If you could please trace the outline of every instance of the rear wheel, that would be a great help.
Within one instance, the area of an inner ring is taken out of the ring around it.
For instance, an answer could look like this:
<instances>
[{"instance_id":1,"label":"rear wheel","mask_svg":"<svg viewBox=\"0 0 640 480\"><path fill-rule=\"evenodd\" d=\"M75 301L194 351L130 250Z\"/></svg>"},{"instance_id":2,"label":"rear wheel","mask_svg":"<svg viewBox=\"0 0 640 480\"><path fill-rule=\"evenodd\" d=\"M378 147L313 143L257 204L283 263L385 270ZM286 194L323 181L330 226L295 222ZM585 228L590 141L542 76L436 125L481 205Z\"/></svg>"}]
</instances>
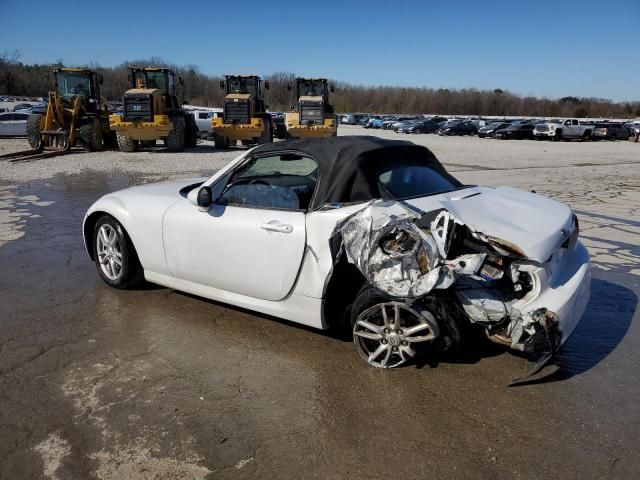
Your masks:
<instances>
[{"instance_id":1,"label":"rear wheel","mask_svg":"<svg viewBox=\"0 0 640 480\"><path fill-rule=\"evenodd\" d=\"M102 135L102 127L98 118L85 118L78 130L78 135L80 143L85 150L86 151L90 152L102 150L104 146Z\"/></svg>"},{"instance_id":2,"label":"rear wheel","mask_svg":"<svg viewBox=\"0 0 640 480\"><path fill-rule=\"evenodd\" d=\"M144 280L143 269L139 261L137 253L128 235L120 223L114 218L108 215L104 215L98 219L94 227L93 238L94 258L98 272L105 283L116 288L130 288L141 284Z\"/></svg>"},{"instance_id":3,"label":"rear wheel","mask_svg":"<svg viewBox=\"0 0 640 480\"><path fill-rule=\"evenodd\" d=\"M559 141L563 139L563 135L562 130L559 129L555 131L555 135L551 138L555 141Z\"/></svg>"},{"instance_id":4,"label":"rear wheel","mask_svg":"<svg viewBox=\"0 0 640 480\"><path fill-rule=\"evenodd\" d=\"M27 137L30 147L34 150L38 151L42 151L43 147L42 139L41 134L41 126L42 114L31 114L27 119L27 123L26 127Z\"/></svg>"},{"instance_id":5,"label":"rear wheel","mask_svg":"<svg viewBox=\"0 0 640 480\"><path fill-rule=\"evenodd\" d=\"M184 150L185 146L185 122L184 117L180 116L175 116L170 119L173 125L173 129L169 133L167 137L167 146L169 151L175 152L179 152Z\"/></svg>"},{"instance_id":6,"label":"rear wheel","mask_svg":"<svg viewBox=\"0 0 640 480\"><path fill-rule=\"evenodd\" d=\"M591 130L586 130L583 134L583 135L581 139L583 141L587 141L591 140Z\"/></svg>"},{"instance_id":7,"label":"rear wheel","mask_svg":"<svg viewBox=\"0 0 640 480\"><path fill-rule=\"evenodd\" d=\"M133 152L137 151L138 147L138 142L131 137L119 134L117 134L117 142L119 147L122 152Z\"/></svg>"}]
</instances>

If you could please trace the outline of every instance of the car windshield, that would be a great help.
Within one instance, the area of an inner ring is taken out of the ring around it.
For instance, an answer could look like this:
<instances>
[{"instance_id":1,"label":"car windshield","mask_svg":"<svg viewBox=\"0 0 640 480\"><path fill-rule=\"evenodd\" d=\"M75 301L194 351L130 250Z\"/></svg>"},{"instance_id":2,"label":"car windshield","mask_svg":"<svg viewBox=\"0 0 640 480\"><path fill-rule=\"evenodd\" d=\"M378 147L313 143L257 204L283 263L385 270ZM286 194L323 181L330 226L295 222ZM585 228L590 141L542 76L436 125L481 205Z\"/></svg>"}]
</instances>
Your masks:
<instances>
[{"instance_id":1,"label":"car windshield","mask_svg":"<svg viewBox=\"0 0 640 480\"><path fill-rule=\"evenodd\" d=\"M228 79L228 89L230 93L241 93L246 94L257 95L257 79L253 78L247 78L233 77Z\"/></svg>"},{"instance_id":2,"label":"car windshield","mask_svg":"<svg viewBox=\"0 0 640 480\"><path fill-rule=\"evenodd\" d=\"M299 96L324 96L324 82L321 80L302 80L298 82L298 88Z\"/></svg>"},{"instance_id":3,"label":"car windshield","mask_svg":"<svg viewBox=\"0 0 640 480\"><path fill-rule=\"evenodd\" d=\"M91 91L90 86L90 79L88 74L79 72L58 72L56 77L57 83L57 90L60 95L68 97L73 96L89 96Z\"/></svg>"},{"instance_id":4,"label":"car windshield","mask_svg":"<svg viewBox=\"0 0 640 480\"><path fill-rule=\"evenodd\" d=\"M449 191L459 188L459 185L455 184L438 172L430 167L425 165L401 165L397 166L390 166L378 173L377 178L378 185L383 198L398 200L422 196L426 196Z\"/></svg>"}]
</instances>

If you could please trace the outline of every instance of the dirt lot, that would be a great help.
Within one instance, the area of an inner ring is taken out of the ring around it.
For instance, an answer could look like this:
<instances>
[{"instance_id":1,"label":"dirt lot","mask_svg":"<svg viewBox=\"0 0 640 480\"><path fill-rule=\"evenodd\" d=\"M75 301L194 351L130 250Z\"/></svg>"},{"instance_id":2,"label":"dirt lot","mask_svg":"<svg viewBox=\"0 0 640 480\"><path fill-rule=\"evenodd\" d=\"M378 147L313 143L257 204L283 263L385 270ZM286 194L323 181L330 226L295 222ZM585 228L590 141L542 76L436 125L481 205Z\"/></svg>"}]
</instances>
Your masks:
<instances>
[{"instance_id":1,"label":"dirt lot","mask_svg":"<svg viewBox=\"0 0 640 480\"><path fill-rule=\"evenodd\" d=\"M0 479L64 479L363 478L636 478L640 469L640 420L637 407L640 396L640 329L637 324L640 277L640 145L627 142L559 143L406 135L341 126L341 134L371 134L409 139L427 145L462 182L490 185L504 184L535 190L570 204L579 213L582 237L591 252L594 269L592 296L586 316L543 380L513 388L505 386L527 368L524 360L491 346L482 346L458 361L381 371L362 363L352 345L323 333L165 289L118 291L104 286L82 248L81 223L85 209L102 194L146 181L207 175L240 152L217 152L209 143L179 155L160 152L75 154L28 163L0 163ZM0 140L0 154L25 149L25 140Z\"/></svg>"}]
</instances>

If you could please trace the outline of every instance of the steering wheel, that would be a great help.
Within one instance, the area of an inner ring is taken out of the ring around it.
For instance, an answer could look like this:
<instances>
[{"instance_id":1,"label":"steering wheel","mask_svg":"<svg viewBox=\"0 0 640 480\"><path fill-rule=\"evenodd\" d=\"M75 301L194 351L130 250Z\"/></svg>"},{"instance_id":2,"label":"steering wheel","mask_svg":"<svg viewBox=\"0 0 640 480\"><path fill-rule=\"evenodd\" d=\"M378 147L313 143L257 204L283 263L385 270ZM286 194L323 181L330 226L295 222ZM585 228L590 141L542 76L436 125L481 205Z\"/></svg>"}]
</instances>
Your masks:
<instances>
[{"instance_id":1,"label":"steering wheel","mask_svg":"<svg viewBox=\"0 0 640 480\"><path fill-rule=\"evenodd\" d=\"M262 179L254 179L249 182L249 185L263 185L270 186L270 183Z\"/></svg>"}]
</instances>

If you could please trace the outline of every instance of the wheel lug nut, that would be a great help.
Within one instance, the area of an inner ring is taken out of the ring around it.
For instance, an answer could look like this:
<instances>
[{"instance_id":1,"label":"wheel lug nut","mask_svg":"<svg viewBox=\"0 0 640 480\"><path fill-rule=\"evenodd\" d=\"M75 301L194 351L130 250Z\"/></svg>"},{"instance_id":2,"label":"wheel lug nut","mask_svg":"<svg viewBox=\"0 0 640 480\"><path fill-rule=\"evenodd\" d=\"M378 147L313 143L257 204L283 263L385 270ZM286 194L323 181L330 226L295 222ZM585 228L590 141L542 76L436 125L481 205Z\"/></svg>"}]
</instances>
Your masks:
<instances>
[{"instance_id":1,"label":"wheel lug nut","mask_svg":"<svg viewBox=\"0 0 640 480\"><path fill-rule=\"evenodd\" d=\"M385 334L388 334L389 333L389 329L386 328L383 330Z\"/></svg>"},{"instance_id":2,"label":"wheel lug nut","mask_svg":"<svg viewBox=\"0 0 640 480\"><path fill-rule=\"evenodd\" d=\"M395 332L399 335L402 335L402 331L403 330L399 329Z\"/></svg>"},{"instance_id":3,"label":"wheel lug nut","mask_svg":"<svg viewBox=\"0 0 640 480\"><path fill-rule=\"evenodd\" d=\"M406 340L402 342L403 347L404 346L407 346L408 344L408 343Z\"/></svg>"},{"instance_id":4,"label":"wheel lug nut","mask_svg":"<svg viewBox=\"0 0 640 480\"><path fill-rule=\"evenodd\" d=\"M382 342L382 344L387 344L387 340L385 339L383 339Z\"/></svg>"},{"instance_id":5,"label":"wheel lug nut","mask_svg":"<svg viewBox=\"0 0 640 480\"><path fill-rule=\"evenodd\" d=\"M393 347L392 348L393 351L397 351L398 349L399 348L395 346Z\"/></svg>"}]
</instances>

